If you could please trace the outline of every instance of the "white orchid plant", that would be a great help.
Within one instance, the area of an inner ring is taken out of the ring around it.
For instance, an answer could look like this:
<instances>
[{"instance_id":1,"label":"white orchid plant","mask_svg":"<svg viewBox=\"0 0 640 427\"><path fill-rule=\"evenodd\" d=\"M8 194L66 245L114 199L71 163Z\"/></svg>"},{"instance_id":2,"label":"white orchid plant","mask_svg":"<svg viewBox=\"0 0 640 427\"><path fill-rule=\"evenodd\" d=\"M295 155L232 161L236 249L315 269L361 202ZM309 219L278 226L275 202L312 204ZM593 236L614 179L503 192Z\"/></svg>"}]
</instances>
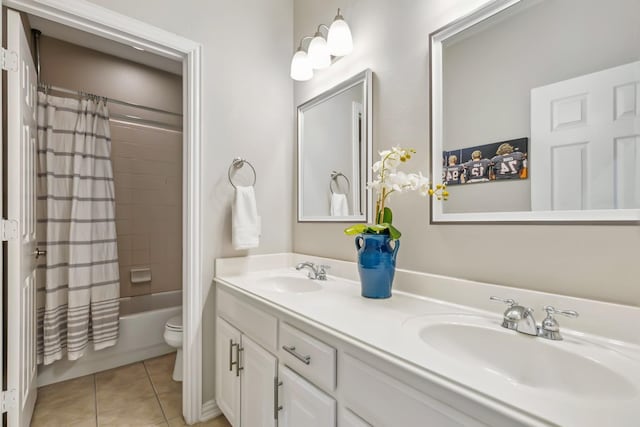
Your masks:
<instances>
[{"instance_id":1,"label":"white orchid plant","mask_svg":"<svg viewBox=\"0 0 640 427\"><path fill-rule=\"evenodd\" d=\"M423 196L435 196L441 200L446 200L449 194L444 184L439 184L433 189L428 177L423 176L421 172L415 173L406 173L398 170L399 166L409 160L416 151L410 148L392 147L391 149L379 152L380 160L374 163L372 170L376 175L376 179L368 183L368 188L377 191L375 215L375 224L359 224L349 227L344 231L346 235L367 234L388 234L393 240L401 238L401 232L392 225L393 213L387 205L389 201L389 196L394 193L401 193L416 191Z\"/></svg>"}]
</instances>

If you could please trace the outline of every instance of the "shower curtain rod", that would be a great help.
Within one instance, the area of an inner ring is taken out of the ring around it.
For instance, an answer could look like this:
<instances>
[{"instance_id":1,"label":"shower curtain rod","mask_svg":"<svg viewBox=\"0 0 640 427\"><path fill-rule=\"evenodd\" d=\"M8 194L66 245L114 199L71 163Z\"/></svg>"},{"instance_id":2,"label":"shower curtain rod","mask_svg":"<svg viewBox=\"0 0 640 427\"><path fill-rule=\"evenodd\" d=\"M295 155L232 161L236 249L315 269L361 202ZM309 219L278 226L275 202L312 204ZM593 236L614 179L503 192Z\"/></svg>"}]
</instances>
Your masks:
<instances>
[{"instance_id":1,"label":"shower curtain rod","mask_svg":"<svg viewBox=\"0 0 640 427\"><path fill-rule=\"evenodd\" d=\"M122 105L146 110L175 116L180 117L184 116L180 113L177 113L170 111L142 105L128 102L98 95L97 96L104 99L109 103ZM56 86L39 83L38 88L39 91L43 91L52 90L58 92L80 96L88 94L85 92L69 89L64 88Z\"/></svg>"},{"instance_id":2,"label":"shower curtain rod","mask_svg":"<svg viewBox=\"0 0 640 427\"><path fill-rule=\"evenodd\" d=\"M41 79L40 48L40 41L41 31L32 28L33 41L35 53L35 58L38 83L38 90L41 91L52 90L63 93L70 94L77 96L88 95L83 92L45 84ZM132 107L165 114L181 117L184 115L183 114L170 111L142 105L98 95L100 97L113 104L117 104L125 106Z\"/></svg>"}]
</instances>

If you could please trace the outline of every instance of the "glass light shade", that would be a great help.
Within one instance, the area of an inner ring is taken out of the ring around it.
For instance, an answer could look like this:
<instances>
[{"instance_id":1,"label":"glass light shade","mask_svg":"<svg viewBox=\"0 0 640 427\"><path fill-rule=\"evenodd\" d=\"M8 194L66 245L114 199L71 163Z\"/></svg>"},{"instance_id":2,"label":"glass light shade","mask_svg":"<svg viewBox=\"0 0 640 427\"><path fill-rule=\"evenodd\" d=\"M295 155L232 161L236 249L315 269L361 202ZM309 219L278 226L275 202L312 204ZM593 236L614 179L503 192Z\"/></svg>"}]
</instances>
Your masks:
<instances>
[{"instance_id":1,"label":"glass light shade","mask_svg":"<svg viewBox=\"0 0 640 427\"><path fill-rule=\"evenodd\" d=\"M329 29L327 40L328 48L332 56L344 56L352 52L353 48L353 43L350 29L346 21L340 18L336 18Z\"/></svg>"},{"instance_id":2,"label":"glass light shade","mask_svg":"<svg viewBox=\"0 0 640 427\"><path fill-rule=\"evenodd\" d=\"M291 66L290 75L293 80L302 81L310 80L313 76L313 71L311 63L308 57L307 53L302 50L298 50L294 55L291 62Z\"/></svg>"},{"instance_id":3,"label":"glass light shade","mask_svg":"<svg viewBox=\"0 0 640 427\"><path fill-rule=\"evenodd\" d=\"M328 68L331 64L331 59L329 50L326 41L323 36L317 32L315 36L311 41L308 48L308 54L311 64L314 69L323 69Z\"/></svg>"}]
</instances>

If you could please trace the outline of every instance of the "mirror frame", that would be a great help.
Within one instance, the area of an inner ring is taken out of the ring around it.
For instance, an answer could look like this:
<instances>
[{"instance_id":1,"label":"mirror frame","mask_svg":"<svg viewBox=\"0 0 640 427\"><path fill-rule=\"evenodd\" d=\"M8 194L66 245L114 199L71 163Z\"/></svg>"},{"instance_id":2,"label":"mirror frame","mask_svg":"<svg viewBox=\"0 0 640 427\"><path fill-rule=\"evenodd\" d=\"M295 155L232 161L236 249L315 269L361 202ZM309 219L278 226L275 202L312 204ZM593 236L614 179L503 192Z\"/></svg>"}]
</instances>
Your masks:
<instances>
[{"instance_id":1,"label":"mirror frame","mask_svg":"<svg viewBox=\"0 0 640 427\"><path fill-rule=\"evenodd\" d=\"M372 180L371 170L372 160L372 125L373 121L372 91L372 72L369 68L365 70L349 78L305 102L297 106L297 132L296 136L297 156L297 221L309 223L335 222L340 223L355 223L370 222L373 216L372 209L372 191L365 186ZM305 111L361 83L364 84L364 96L363 101L364 123L363 129L364 133L364 144L366 164L361 166L366 168L365 173L364 192L364 215L353 215L350 220L345 217L338 217L334 218L330 216L304 217L302 209L302 177L301 170L303 149L302 145L303 117Z\"/></svg>"},{"instance_id":2,"label":"mirror frame","mask_svg":"<svg viewBox=\"0 0 640 427\"><path fill-rule=\"evenodd\" d=\"M430 209L430 224L457 224L461 223L474 224L568 224L583 225L588 224L603 225L607 224L628 225L640 223L640 209L613 209L589 210L498 212L459 213L444 213L444 201L431 198ZM429 64L430 130L431 176L432 182L440 182L442 174L443 120L443 96L442 81L443 77L442 66L443 42L448 38L490 17L524 1L525 0L493 0L468 14L433 32L429 35L430 58ZM455 198L455 193L450 195Z\"/></svg>"}]
</instances>

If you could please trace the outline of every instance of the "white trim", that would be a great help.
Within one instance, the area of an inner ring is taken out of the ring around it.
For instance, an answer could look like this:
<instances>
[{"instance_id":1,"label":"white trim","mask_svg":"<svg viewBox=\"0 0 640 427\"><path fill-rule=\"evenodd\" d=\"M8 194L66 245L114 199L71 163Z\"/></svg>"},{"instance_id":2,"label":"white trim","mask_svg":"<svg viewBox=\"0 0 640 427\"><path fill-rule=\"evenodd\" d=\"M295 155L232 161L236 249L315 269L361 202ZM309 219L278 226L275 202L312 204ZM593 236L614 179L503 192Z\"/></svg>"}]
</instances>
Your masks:
<instances>
[{"instance_id":1,"label":"white trim","mask_svg":"<svg viewBox=\"0 0 640 427\"><path fill-rule=\"evenodd\" d=\"M222 415L222 412L216 403L215 398L206 402L202 404L200 422L205 422L212 419Z\"/></svg>"},{"instance_id":2,"label":"white trim","mask_svg":"<svg viewBox=\"0 0 640 427\"><path fill-rule=\"evenodd\" d=\"M83 0L6 0L4 5L108 39L121 43L143 47L149 52L183 62L183 139L184 145L183 170L183 344L184 365L183 370L183 415L187 423L191 424L200 420L202 411L201 319L204 300L203 294L201 234L201 167L200 155L202 142L201 121L201 82L202 45L169 32Z\"/></svg>"}]
</instances>

